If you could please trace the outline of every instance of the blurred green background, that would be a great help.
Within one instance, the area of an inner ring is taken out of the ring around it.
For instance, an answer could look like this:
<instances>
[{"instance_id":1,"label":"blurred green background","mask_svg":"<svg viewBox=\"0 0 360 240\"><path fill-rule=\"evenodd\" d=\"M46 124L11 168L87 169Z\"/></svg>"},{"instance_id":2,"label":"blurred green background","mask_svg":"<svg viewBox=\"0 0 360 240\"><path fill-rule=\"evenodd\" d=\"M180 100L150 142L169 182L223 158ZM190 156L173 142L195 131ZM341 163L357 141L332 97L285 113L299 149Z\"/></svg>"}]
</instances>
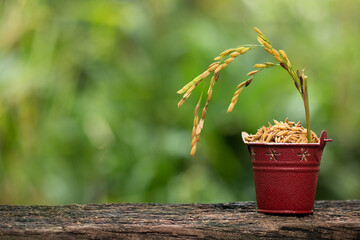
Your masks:
<instances>
[{"instance_id":1,"label":"blurred green background","mask_svg":"<svg viewBox=\"0 0 360 240\"><path fill-rule=\"evenodd\" d=\"M284 49L295 66L301 69L305 67L309 82L312 129L319 135L324 128L334 141L325 148L319 179L317 199L360 199L360 193L360 100L360 1L344 1L231 0L197 0L89 1L1 0L0 5L0 204L48 204L124 202L154 202L167 203L255 201L255 194L250 159L240 136L241 131L252 133L272 119L300 121L306 124L302 101L286 72L279 68L262 72L241 95L233 113L227 115L226 110L237 84L244 80L254 64L272 60L271 56L259 49L237 58L222 74L215 88L197 153L193 159L189 156L194 107L200 94L197 90L179 110L176 105L181 96L175 92L204 70L221 50L247 43L257 43L253 26L259 27L278 49Z\"/></svg>"}]
</instances>

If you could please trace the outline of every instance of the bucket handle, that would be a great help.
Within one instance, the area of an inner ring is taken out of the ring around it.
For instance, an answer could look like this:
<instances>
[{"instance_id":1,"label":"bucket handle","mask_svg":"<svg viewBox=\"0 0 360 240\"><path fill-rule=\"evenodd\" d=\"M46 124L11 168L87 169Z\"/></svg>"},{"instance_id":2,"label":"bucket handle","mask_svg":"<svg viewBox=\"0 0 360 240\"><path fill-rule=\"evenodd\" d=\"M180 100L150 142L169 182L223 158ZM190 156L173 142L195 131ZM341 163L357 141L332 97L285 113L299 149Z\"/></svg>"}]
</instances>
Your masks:
<instances>
[{"instance_id":1,"label":"bucket handle","mask_svg":"<svg viewBox=\"0 0 360 240\"><path fill-rule=\"evenodd\" d=\"M320 143L315 152L315 155L318 162L320 163L323 150L327 142L332 142L332 139L327 139L327 133L324 129L321 133L320 138Z\"/></svg>"}]
</instances>

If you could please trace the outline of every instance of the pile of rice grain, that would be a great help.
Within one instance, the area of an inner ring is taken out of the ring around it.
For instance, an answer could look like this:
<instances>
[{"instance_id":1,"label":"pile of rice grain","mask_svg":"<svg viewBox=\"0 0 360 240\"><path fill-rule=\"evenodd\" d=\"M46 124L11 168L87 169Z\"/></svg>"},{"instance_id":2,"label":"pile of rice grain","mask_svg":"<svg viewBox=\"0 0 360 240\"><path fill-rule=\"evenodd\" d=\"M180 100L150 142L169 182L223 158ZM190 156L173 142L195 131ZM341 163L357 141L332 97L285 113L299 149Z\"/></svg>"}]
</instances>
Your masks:
<instances>
[{"instance_id":1,"label":"pile of rice grain","mask_svg":"<svg viewBox=\"0 0 360 240\"><path fill-rule=\"evenodd\" d=\"M286 118L285 122L274 120L275 125L271 125L270 122L268 127L263 126L259 129L255 135L250 135L244 138L248 142L252 142L275 143L308 143L307 138L307 129L300 125L300 121L296 123L290 121ZM319 143L319 139L315 133L311 130L311 143Z\"/></svg>"}]
</instances>

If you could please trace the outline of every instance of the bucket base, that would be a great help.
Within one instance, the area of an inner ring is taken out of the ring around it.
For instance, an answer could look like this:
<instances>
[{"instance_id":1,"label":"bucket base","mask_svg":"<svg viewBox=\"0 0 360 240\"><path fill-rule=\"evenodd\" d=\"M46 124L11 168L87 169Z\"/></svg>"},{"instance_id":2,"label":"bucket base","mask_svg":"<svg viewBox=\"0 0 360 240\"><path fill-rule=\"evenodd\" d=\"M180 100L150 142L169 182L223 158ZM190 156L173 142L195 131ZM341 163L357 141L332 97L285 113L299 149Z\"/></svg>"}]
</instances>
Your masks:
<instances>
[{"instance_id":1,"label":"bucket base","mask_svg":"<svg viewBox=\"0 0 360 240\"><path fill-rule=\"evenodd\" d=\"M270 210L258 209L257 211L260 213L272 214L287 215L302 215L313 214L313 210Z\"/></svg>"}]
</instances>

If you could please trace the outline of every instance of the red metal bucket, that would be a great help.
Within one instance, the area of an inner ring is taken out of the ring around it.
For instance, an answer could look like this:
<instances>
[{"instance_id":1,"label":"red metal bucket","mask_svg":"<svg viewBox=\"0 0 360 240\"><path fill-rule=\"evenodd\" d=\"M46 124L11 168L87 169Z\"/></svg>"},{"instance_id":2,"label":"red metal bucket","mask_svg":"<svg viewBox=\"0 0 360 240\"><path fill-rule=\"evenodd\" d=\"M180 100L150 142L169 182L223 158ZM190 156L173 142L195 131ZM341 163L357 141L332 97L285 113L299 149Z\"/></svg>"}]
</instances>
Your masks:
<instances>
[{"instance_id":1,"label":"red metal bucket","mask_svg":"<svg viewBox=\"0 0 360 240\"><path fill-rule=\"evenodd\" d=\"M332 141L331 139L327 139L327 132L323 131L320 137L320 143L303 143L299 144L289 143L258 143L246 142L245 138L248 134L245 132L242 133L243 140L246 145L251 156L254 176L258 212L276 214L309 214L313 213L313 209L320 163L323 150L327 142Z\"/></svg>"}]
</instances>

